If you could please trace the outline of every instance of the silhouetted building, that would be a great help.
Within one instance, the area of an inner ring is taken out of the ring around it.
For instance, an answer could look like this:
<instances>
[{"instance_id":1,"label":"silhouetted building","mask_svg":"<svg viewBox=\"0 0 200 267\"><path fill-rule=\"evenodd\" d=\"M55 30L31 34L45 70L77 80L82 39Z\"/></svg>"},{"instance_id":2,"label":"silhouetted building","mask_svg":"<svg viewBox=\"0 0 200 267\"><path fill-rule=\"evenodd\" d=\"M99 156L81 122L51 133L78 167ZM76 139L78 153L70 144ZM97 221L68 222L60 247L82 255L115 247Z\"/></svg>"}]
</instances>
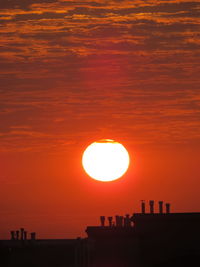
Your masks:
<instances>
[{"instance_id":1,"label":"silhouetted building","mask_svg":"<svg viewBox=\"0 0 200 267\"><path fill-rule=\"evenodd\" d=\"M163 213L163 201L159 201L158 206L158 213L155 213L154 206L154 201L149 201L150 208L149 213L145 213L145 202L142 200L141 207L141 213L135 213L132 217L126 216L124 219L124 224L119 227L116 216L116 223L113 223L114 226L94 227L87 227L86 231L88 235L90 262L90 267L104 267L109 266L122 267L127 266L144 267L163 266L167 267L180 266L200 266L200 213L170 213L170 204L166 202L166 213ZM125 220L129 218L129 223Z\"/></svg>"},{"instance_id":2,"label":"silhouetted building","mask_svg":"<svg viewBox=\"0 0 200 267\"><path fill-rule=\"evenodd\" d=\"M141 213L136 213L131 216L128 214L124 216L116 215L115 217L109 216L106 221L105 215L100 217L100 226L88 226L86 230L88 237L83 239L79 238L75 239L44 240L36 239L36 233L30 233L30 239L27 238L27 233L22 227L20 231L11 231L11 240L0 240L0 266L5 267L13 267L18 266L23 267L63 267L65 266L84 267L159 267L200 266L200 213L170 213L170 204L166 202L166 211L163 210L163 201L158 201L158 212L155 212L154 201L149 201L149 213L146 213L144 200L141 203Z\"/></svg>"}]
</instances>

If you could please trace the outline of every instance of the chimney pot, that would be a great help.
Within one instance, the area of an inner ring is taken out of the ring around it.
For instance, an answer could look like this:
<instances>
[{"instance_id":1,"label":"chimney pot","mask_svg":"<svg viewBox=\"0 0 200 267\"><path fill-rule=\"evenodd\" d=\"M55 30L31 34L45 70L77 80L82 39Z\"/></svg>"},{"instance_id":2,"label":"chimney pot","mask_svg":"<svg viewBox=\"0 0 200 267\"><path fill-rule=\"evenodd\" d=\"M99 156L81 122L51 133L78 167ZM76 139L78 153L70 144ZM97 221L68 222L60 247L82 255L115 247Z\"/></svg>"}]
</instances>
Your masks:
<instances>
[{"instance_id":1,"label":"chimney pot","mask_svg":"<svg viewBox=\"0 0 200 267\"><path fill-rule=\"evenodd\" d=\"M170 212L170 203L166 203L166 213L169 214Z\"/></svg>"},{"instance_id":2,"label":"chimney pot","mask_svg":"<svg viewBox=\"0 0 200 267\"><path fill-rule=\"evenodd\" d=\"M109 216L111 217L108 217L109 225L109 227L112 227L112 223L113 217Z\"/></svg>"},{"instance_id":3,"label":"chimney pot","mask_svg":"<svg viewBox=\"0 0 200 267\"><path fill-rule=\"evenodd\" d=\"M124 226L126 227L130 227L131 225L131 221L129 213L128 215L127 213L124 219Z\"/></svg>"},{"instance_id":4,"label":"chimney pot","mask_svg":"<svg viewBox=\"0 0 200 267\"><path fill-rule=\"evenodd\" d=\"M116 225L118 228L120 225L120 218L119 220L120 216L116 215L115 217Z\"/></svg>"},{"instance_id":5,"label":"chimney pot","mask_svg":"<svg viewBox=\"0 0 200 267\"><path fill-rule=\"evenodd\" d=\"M37 233L33 232L31 234L30 232L31 238L31 240L36 240L36 234Z\"/></svg>"},{"instance_id":6,"label":"chimney pot","mask_svg":"<svg viewBox=\"0 0 200 267\"><path fill-rule=\"evenodd\" d=\"M10 231L11 236L11 240L15 240L15 231Z\"/></svg>"},{"instance_id":7,"label":"chimney pot","mask_svg":"<svg viewBox=\"0 0 200 267\"><path fill-rule=\"evenodd\" d=\"M24 236L24 228L22 228L20 229L21 235L21 240L23 240Z\"/></svg>"},{"instance_id":8,"label":"chimney pot","mask_svg":"<svg viewBox=\"0 0 200 267\"><path fill-rule=\"evenodd\" d=\"M141 213L144 214L145 214L145 201L143 200L141 200Z\"/></svg>"},{"instance_id":9,"label":"chimney pot","mask_svg":"<svg viewBox=\"0 0 200 267\"><path fill-rule=\"evenodd\" d=\"M154 200L150 200L149 202L150 208L150 213L153 214L154 212Z\"/></svg>"},{"instance_id":10,"label":"chimney pot","mask_svg":"<svg viewBox=\"0 0 200 267\"><path fill-rule=\"evenodd\" d=\"M24 240L27 240L27 231L24 231Z\"/></svg>"},{"instance_id":11,"label":"chimney pot","mask_svg":"<svg viewBox=\"0 0 200 267\"><path fill-rule=\"evenodd\" d=\"M19 240L19 231L17 229L16 234L16 240Z\"/></svg>"},{"instance_id":12,"label":"chimney pot","mask_svg":"<svg viewBox=\"0 0 200 267\"><path fill-rule=\"evenodd\" d=\"M162 214L163 212L163 201L160 201L158 202L159 206L159 213Z\"/></svg>"},{"instance_id":13,"label":"chimney pot","mask_svg":"<svg viewBox=\"0 0 200 267\"><path fill-rule=\"evenodd\" d=\"M101 227L104 227L105 225L105 216L100 216Z\"/></svg>"},{"instance_id":14,"label":"chimney pot","mask_svg":"<svg viewBox=\"0 0 200 267\"><path fill-rule=\"evenodd\" d=\"M119 216L119 226L122 227L123 227L123 216Z\"/></svg>"}]
</instances>

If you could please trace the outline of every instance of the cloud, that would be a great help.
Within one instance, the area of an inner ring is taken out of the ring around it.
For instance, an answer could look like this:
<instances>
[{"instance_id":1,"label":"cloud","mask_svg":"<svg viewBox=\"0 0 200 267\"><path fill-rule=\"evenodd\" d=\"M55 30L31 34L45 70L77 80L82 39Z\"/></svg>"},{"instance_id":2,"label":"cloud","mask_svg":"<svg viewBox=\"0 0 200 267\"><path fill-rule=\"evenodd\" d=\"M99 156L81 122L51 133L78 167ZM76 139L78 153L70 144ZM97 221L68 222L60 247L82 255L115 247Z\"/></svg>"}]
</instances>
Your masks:
<instances>
[{"instance_id":1,"label":"cloud","mask_svg":"<svg viewBox=\"0 0 200 267\"><path fill-rule=\"evenodd\" d=\"M2 121L1 138L2 149L43 150L48 149L48 143L52 143L52 147L62 148L65 142L72 144L81 140L90 134L98 137L103 133L127 136L131 140L133 136L140 144L156 143L159 135L160 142L184 142L198 139L199 121L199 46L200 42L198 17L199 13L199 3L194 1L69 1L39 1L2 1L0 36L0 54L1 104L0 117Z\"/></svg>"},{"instance_id":2,"label":"cloud","mask_svg":"<svg viewBox=\"0 0 200 267\"><path fill-rule=\"evenodd\" d=\"M48 3L56 2L53 0L10 0L6 1L2 0L0 1L0 5L1 9L21 9L26 10L31 8L29 7L33 4L35 4L42 3L40 4Z\"/></svg>"}]
</instances>

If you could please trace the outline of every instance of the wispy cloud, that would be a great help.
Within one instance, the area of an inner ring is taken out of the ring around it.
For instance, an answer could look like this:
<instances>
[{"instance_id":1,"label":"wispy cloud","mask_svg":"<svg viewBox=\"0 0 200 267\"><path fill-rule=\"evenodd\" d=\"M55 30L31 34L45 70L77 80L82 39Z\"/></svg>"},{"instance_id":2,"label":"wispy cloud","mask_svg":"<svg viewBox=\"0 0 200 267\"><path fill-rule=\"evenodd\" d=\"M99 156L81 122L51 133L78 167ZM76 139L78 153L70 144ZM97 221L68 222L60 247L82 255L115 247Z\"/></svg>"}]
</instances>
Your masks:
<instances>
[{"instance_id":1,"label":"wispy cloud","mask_svg":"<svg viewBox=\"0 0 200 267\"><path fill-rule=\"evenodd\" d=\"M159 135L160 142L191 142L191 140L199 140L199 78L200 42L199 25L200 3L196 1L129 1L115 1L53 1L49 0L27 1L13 1L1 2L0 19L1 23L0 32L0 51L1 107L0 111L1 125L1 147L5 149L47 149L48 142L59 147L64 143L73 144L74 139L84 138L90 133L95 136L112 133L125 136L131 140L135 139L139 143L156 143Z\"/></svg>"}]
</instances>

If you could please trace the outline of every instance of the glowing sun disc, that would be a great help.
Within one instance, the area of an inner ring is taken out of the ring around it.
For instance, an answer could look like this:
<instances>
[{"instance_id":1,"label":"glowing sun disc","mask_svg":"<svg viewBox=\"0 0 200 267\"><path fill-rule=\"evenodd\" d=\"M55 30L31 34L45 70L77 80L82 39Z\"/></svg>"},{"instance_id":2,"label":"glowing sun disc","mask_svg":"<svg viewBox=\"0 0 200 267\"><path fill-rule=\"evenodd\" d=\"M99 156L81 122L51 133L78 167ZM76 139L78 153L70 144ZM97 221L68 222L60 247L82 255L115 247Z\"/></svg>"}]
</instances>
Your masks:
<instances>
[{"instance_id":1,"label":"glowing sun disc","mask_svg":"<svg viewBox=\"0 0 200 267\"><path fill-rule=\"evenodd\" d=\"M129 164L129 155L127 151L123 145L110 139L104 139L99 141L98 141L91 144L87 147L83 154L82 161L83 168L90 177L96 180L102 181L106 182L115 180L119 178L127 171Z\"/></svg>"}]
</instances>

